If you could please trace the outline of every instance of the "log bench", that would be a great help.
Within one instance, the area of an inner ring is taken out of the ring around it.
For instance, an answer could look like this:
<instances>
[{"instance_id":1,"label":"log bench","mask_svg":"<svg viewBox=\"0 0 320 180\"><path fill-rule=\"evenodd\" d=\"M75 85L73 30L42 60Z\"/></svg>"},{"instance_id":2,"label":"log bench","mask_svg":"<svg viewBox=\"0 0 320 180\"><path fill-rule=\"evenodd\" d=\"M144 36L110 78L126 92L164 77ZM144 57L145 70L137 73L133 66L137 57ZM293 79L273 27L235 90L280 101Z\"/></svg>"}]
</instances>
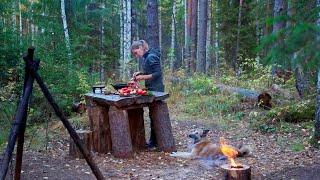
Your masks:
<instances>
[{"instance_id":1,"label":"log bench","mask_svg":"<svg viewBox=\"0 0 320 180\"><path fill-rule=\"evenodd\" d=\"M145 131L144 124L143 107L149 107L149 111L153 120L158 146L161 151L170 152L176 151L168 109L166 102L164 100L169 97L168 93L152 91L153 96L139 96L121 97L115 94L106 95L102 94L89 93L85 94L86 103L88 112L90 129L93 133L93 151L100 153L106 153L111 152L115 157L122 158L132 158L134 153L145 149Z\"/></svg>"}]
</instances>

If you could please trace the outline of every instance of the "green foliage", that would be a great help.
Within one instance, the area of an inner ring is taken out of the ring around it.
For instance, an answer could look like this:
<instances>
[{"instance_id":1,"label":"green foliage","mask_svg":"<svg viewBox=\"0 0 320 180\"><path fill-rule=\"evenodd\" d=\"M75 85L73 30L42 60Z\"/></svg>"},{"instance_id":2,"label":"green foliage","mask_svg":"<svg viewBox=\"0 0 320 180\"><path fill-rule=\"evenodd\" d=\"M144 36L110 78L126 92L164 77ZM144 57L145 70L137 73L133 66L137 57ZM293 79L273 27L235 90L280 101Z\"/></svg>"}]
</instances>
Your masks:
<instances>
[{"instance_id":1,"label":"green foliage","mask_svg":"<svg viewBox=\"0 0 320 180\"><path fill-rule=\"evenodd\" d=\"M265 133L280 132L290 133L291 132L296 131L297 127L304 129L309 129L306 131L311 132L312 127L313 125L313 121L315 113L315 105L313 101L307 100L297 102L292 102L288 104L273 108L269 111L261 111L263 112L254 111L249 114L250 123L252 128Z\"/></svg>"},{"instance_id":2,"label":"green foliage","mask_svg":"<svg viewBox=\"0 0 320 180\"><path fill-rule=\"evenodd\" d=\"M7 142L11 125L12 120L13 120L16 109L16 102L17 98L11 95L11 94L14 89L14 85L13 83L9 83L7 86L3 87L0 88L0 135L0 151L4 148L5 142Z\"/></svg>"},{"instance_id":3,"label":"green foliage","mask_svg":"<svg viewBox=\"0 0 320 180\"><path fill-rule=\"evenodd\" d=\"M267 118L273 119L273 121L280 121L282 120L288 122L292 122L297 123L295 122L311 121L314 119L315 113L315 104L313 101L309 100L305 100L298 102L294 102L288 105L281 107L277 107L272 109L266 114Z\"/></svg>"},{"instance_id":4,"label":"green foliage","mask_svg":"<svg viewBox=\"0 0 320 180\"><path fill-rule=\"evenodd\" d=\"M315 70L316 68L320 66L319 61L320 57L319 52L319 38L317 38L320 29L317 26L315 22L319 9L317 9L312 1L302 0L304 1L296 1L292 4L291 10L293 14L279 17L274 17L273 23L287 23L286 27L277 32L272 33L264 37L258 49L269 49L267 56L264 58L264 62L271 65L277 64L283 68L291 69L295 69L299 65L303 66L305 71Z\"/></svg>"},{"instance_id":5,"label":"green foliage","mask_svg":"<svg viewBox=\"0 0 320 180\"><path fill-rule=\"evenodd\" d=\"M194 77L190 78L188 78L186 82L186 86L184 87L183 92L187 95L193 94L202 95L210 95L214 94L218 92L218 88L215 86L214 85L213 80L206 76L200 75L199 76L195 75Z\"/></svg>"}]
</instances>

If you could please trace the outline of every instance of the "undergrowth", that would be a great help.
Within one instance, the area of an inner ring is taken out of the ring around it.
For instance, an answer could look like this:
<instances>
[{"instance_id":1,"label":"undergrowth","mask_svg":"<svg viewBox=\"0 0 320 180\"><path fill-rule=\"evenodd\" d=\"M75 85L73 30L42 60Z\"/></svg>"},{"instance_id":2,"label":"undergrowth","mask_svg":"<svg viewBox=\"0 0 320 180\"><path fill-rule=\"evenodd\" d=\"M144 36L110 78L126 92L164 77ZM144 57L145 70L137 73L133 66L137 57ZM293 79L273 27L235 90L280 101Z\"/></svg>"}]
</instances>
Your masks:
<instances>
[{"instance_id":1,"label":"undergrowth","mask_svg":"<svg viewBox=\"0 0 320 180\"><path fill-rule=\"evenodd\" d=\"M250 128L261 133L282 134L295 137L294 142L290 142L289 145L293 151L301 151L308 145L308 141L313 135L315 108L316 105L314 101L315 97L309 96L304 100L296 99L295 81L293 77L284 83L283 79L275 77L271 77L270 72L271 68L265 68L259 65L255 65L255 73L244 73L238 77L226 74L220 77L211 77L203 75L194 75L191 77L181 76L181 71L175 80L175 84L169 81L166 81L166 89L170 94L169 105L175 108L174 111L179 113L183 112L191 116L195 116L199 119L207 119L214 120L217 125L226 130L232 126L237 127L237 123L244 121L248 122ZM287 92L293 97L288 98L281 94L272 93L272 102L273 106L270 111L259 108L255 102L248 102L252 104L246 108L242 98L238 95L220 91L217 85L222 83L229 86L245 88L259 92L265 91L269 92L271 84L276 84ZM243 108L234 108L236 107L245 107Z\"/></svg>"}]
</instances>

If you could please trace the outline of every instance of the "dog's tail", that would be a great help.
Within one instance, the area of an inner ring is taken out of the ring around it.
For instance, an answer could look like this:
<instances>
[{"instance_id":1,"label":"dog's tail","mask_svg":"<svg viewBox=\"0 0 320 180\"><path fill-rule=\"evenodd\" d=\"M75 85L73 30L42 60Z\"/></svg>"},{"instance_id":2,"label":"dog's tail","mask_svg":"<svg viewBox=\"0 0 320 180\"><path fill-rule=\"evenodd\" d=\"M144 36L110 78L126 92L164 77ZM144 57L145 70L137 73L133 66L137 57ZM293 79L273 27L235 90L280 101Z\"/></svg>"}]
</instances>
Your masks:
<instances>
[{"instance_id":1,"label":"dog's tail","mask_svg":"<svg viewBox=\"0 0 320 180\"><path fill-rule=\"evenodd\" d=\"M170 155L170 156L175 157L187 158L191 158L192 156L193 155L189 152L172 152Z\"/></svg>"},{"instance_id":2,"label":"dog's tail","mask_svg":"<svg viewBox=\"0 0 320 180\"><path fill-rule=\"evenodd\" d=\"M246 156L250 154L251 154L252 150L252 148L248 146L244 145L240 145L240 147L238 149L238 157L241 157Z\"/></svg>"}]
</instances>

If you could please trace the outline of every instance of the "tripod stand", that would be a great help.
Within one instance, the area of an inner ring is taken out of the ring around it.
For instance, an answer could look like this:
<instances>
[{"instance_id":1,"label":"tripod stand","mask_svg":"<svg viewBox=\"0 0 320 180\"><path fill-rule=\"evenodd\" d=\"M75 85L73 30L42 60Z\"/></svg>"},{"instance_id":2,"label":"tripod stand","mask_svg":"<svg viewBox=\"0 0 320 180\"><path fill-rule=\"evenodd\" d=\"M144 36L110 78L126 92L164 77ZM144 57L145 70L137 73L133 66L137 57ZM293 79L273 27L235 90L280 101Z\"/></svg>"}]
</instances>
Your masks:
<instances>
[{"instance_id":1,"label":"tripod stand","mask_svg":"<svg viewBox=\"0 0 320 180\"><path fill-rule=\"evenodd\" d=\"M84 146L80 141L79 137L76 132L71 125L54 100L49 91L37 71L39 67L40 60L36 59L33 59L34 52L34 48L28 48L28 53L23 58L26 64L25 67L25 71L23 95L20 100L10 132L7 147L4 154L0 171L0 179L4 180L6 176L10 160L11 160L15 144L18 138L17 149L17 154L15 172L15 176L14 176L16 180L20 179L23 150L24 138L24 134L26 126L28 103L29 99L32 92L34 79L36 80L49 103L53 108L56 114L60 119L78 148L84 157L87 163L90 167L93 173L97 179L104 179L104 178L98 167L94 164L93 156Z\"/></svg>"}]
</instances>

